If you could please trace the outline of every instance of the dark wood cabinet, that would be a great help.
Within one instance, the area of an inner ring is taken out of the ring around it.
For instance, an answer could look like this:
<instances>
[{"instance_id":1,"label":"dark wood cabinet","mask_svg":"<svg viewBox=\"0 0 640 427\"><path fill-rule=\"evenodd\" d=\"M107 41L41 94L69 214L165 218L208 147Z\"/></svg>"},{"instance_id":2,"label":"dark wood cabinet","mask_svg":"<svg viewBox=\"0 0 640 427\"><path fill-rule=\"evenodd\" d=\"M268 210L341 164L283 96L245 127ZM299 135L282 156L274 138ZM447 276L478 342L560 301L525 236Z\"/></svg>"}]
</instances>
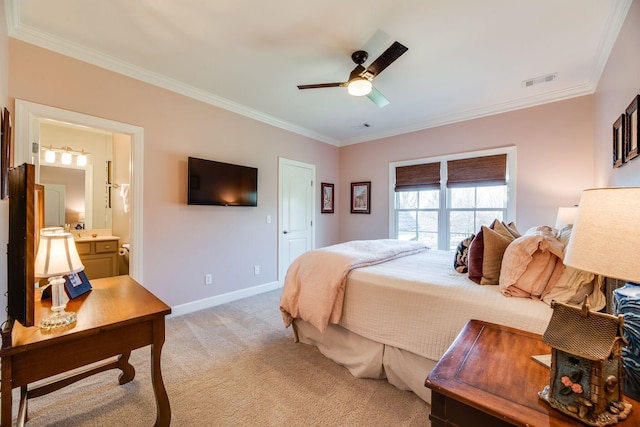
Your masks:
<instances>
[{"instance_id":1,"label":"dark wood cabinet","mask_svg":"<svg viewBox=\"0 0 640 427\"><path fill-rule=\"evenodd\" d=\"M549 354L551 350L542 340L540 335L508 327L471 319L426 379L425 385L432 390L432 406L430 418L433 427L474 427L533 426L540 427L551 426L558 427L586 425L554 409L545 402L539 399L537 394L549 383L549 369L531 358L535 355ZM634 406L628 418L617 423L617 427L640 427L640 403L626 397Z\"/></svg>"}]
</instances>

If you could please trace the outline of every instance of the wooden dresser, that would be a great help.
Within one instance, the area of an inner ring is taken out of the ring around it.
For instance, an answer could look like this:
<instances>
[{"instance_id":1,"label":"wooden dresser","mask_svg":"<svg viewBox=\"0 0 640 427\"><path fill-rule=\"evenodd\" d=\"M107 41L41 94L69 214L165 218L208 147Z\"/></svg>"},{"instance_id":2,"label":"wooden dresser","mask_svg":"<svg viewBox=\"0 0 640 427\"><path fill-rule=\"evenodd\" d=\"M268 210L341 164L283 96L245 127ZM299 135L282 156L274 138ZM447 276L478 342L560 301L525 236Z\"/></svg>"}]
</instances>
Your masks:
<instances>
[{"instance_id":1,"label":"wooden dresser","mask_svg":"<svg viewBox=\"0 0 640 427\"><path fill-rule=\"evenodd\" d=\"M550 349L542 340L540 335L500 325L471 319L429 375L425 383L432 391L432 407L430 418L432 427L503 427L510 426L533 427L582 427L587 425L553 408L545 402L540 400L537 395L549 382L549 370L530 356L550 353ZM628 398L624 398L634 406L628 418L617 423L616 427L640 427L640 403Z\"/></svg>"}]
</instances>

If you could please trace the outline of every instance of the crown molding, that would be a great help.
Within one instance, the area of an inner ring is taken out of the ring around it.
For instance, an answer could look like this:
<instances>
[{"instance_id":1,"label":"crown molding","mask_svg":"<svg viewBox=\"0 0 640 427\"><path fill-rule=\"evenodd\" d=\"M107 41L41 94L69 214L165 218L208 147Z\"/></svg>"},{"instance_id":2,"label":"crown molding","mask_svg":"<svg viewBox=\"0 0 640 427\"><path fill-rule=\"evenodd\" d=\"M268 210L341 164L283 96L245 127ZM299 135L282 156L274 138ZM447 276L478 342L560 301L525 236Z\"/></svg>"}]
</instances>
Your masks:
<instances>
[{"instance_id":1,"label":"crown molding","mask_svg":"<svg viewBox=\"0 0 640 427\"><path fill-rule=\"evenodd\" d=\"M617 4L608 19L607 30L600 42L597 55L591 68L590 78L587 84L533 97L524 98L477 109L465 111L432 119L413 125L379 133L372 133L361 137L339 140L283 120L216 95L140 67L135 66L69 41L48 35L20 22L20 0L5 0L5 11L9 36L16 39L62 54L171 91L270 125L322 142L339 147L371 141L493 115L590 94L595 91L633 0L617 0Z\"/></svg>"},{"instance_id":2,"label":"crown molding","mask_svg":"<svg viewBox=\"0 0 640 427\"><path fill-rule=\"evenodd\" d=\"M238 114L294 133L332 145L339 146L339 141L328 136L291 123L197 88L140 67L135 66L99 52L60 38L51 36L19 22L19 5L15 5L16 0L6 2L6 8L11 10L11 18L7 17L9 37L14 38L64 55L168 90Z\"/></svg>"},{"instance_id":3,"label":"crown molding","mask_svg":"<svg viewBox=\"0 0 640 427\"><path fill-rule=\"evenodd\" d=\"M592 94L595 88L592 84L584 85L552 92L537 96L510 101L476 109L469 110L428 120L417 124L374 134L370 134L361 138L353 138L340 141L342 146L351 145L399 135L451 124L485 117L531 107L564 100L581 96Z\"/></svg>"}]
</instances>

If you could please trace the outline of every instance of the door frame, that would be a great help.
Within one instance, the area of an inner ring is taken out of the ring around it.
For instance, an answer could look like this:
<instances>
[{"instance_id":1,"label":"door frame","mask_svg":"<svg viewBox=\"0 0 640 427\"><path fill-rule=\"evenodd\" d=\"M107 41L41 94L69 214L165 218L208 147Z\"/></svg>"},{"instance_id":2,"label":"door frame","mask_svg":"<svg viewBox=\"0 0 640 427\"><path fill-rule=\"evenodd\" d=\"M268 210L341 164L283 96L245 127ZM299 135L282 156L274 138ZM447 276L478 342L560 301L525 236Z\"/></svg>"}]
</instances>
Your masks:
<instances>
[{"instance_id":1,"label":"door frame","mask_svg":"<svg viewBox=\"0 0 640 427\"><path fill-rule=\"evenodd\" d=\"M315 249L316 219L316 199L315 195L316 181L316 165L289 159L282 157L278 157L278 228L277 226L278 237L277 241L278 247L278 275L277 273L279 287L283 287L286 273L286 269L283 265L283 231L282 216L283 200L283 168L285 165L290 166L296 166L311 170L312 174L312 190L314 194L310 203L312 227L311 240L311 249Z\"/></svg>"},{"instance_id":2,"label":"door frame","mask_svg":"<svg viewBox=\"0 0 640 427\"><path fill-rule=\"evenodd\" d=\"M132 249L130 254L129 275L138 282L143 282L143 217L144 169L143 164L144 128L136 126L32 102L15 99L15 111L14 164L30 163L39 166L39 158L32 155L32 143L39 143L38 131L31 124L45 118L99 129L131 136L131 188L136 190L131 192L130 209L130 241ZM39 168L36 168L36 181L39 182Z\"/></svg>"}]
</instances>

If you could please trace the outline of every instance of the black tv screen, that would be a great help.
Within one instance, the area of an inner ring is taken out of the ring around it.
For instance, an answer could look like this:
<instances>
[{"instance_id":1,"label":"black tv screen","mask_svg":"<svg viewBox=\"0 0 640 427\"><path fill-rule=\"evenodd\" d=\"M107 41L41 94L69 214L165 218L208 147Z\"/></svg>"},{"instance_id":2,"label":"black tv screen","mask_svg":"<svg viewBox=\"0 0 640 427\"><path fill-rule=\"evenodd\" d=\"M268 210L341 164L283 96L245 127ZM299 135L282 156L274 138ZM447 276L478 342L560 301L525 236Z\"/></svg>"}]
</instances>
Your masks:
<instances>
[{"instance_id":1,"label":"black tv screen","mask_svg":"<svg viewBox=\"0 0 640 427\"><path fill-rule=\"evenodd\" d=\"M246 206L257 206L257 168L203 159L188 157L188 205Z\"/></svg>"}]
</instances>

